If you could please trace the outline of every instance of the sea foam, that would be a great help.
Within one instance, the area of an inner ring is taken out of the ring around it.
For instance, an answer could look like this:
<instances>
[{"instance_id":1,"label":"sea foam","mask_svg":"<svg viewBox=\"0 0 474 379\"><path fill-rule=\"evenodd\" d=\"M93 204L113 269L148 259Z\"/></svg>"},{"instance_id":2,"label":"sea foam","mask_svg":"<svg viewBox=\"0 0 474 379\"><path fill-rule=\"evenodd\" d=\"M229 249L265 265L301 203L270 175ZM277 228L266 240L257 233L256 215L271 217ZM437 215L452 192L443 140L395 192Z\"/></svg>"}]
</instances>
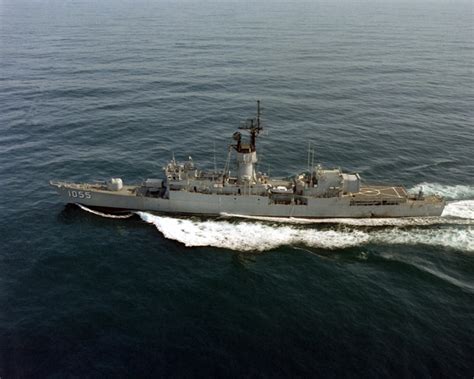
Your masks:
<instances>
[{"instance_id":1,"label":"sea foam","mask_svg":"<svg viewBox=\"0 0 474 379\"><path fill-rule=\"evenodd\" d=\"M455 217L470 220L474 220L474 200L464 200L462 201L457 201L448 203L442 213L442 217Z\"/></svg>"},{"instance_id":2,"label":"sea foam","mask_svg":"<svg viewBox=\"0 0 474 379\"><path fill-rule=\"evenodd\" d=\"M269 225L257 222L244 222L233 223L222 220L210 220L202 221L190 219L180 219L153 215L145 212L136 212L145 221L155 225L158 230L167 238L181 242L186 246L211 246L243 251L263 251L273 249L281 245L302 244L310 246L330 249L354 246L367 242L369 238L367 233L360 231L343 232L334 230L305 230L285 225Z\"/></svg>"},{"instance_id":3,"label":"sea foam","mask_svg":"<svg viewBox=\"0 0 474 379\"><path fill-rule=\"evenodd\" d=\"M474 199L474 185L446 185L435 183L422 182L408 190L408 192L417 193L421 187L425 195L432 195L437 194L442 196L449 200L461 200Z\"/></svg>"},{"instance_id":4,"label":"sea foam","mask_svg":"<svg viewBox=\"0 0 474 379\"><path fill-rule=\"evenodd\" d=\"M468 252L474 252L474 230L469 226L465 228L453 227L431 228L427 229L418 227L403 230L396 226L388 229L359 230L355 229L339 230L320 230L313 228L302 228L298 226L245 221L234 223L223 220L208 220L180 219L153 215L145 212L136 212L143 220L154 225L167 238L180 242L189 247L196 246L210 246L241 251L264 251L287 245L303 245L314 248L335 249L371 244L400 244L407 245L420 244L452 248Z\"/></svg>"},{"instance_id":5,"label":"sea foam","mask_svg":"<svg viewBox=\"0 0 474 379\"><path fill-rule=\"evenodd\" d=\"M75 204L83 210L96 215L107 218L120 219L124 219L129 218L134 215L132 214L134 213L122 214L124 215L109 214L97 211L89 208L81 204L77 203Z\"/></svg>"}]
</instances>

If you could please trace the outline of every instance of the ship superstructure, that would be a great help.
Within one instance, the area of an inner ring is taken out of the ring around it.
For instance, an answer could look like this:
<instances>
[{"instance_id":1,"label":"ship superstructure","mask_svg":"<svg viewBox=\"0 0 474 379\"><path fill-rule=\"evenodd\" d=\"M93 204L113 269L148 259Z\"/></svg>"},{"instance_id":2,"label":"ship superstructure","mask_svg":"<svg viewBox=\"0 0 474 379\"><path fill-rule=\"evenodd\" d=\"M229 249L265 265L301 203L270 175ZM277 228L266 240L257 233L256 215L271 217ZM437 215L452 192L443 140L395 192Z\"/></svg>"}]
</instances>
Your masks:
<instances>
[{"instance_id":1,"label":"ship superstructure","mask_svg":"<svg viewBox=\"0 0 474 379\"><path fill-rule=\"evenodd\" d=\"M382 217L421 217L441 215L445 205L444 199L437 195L424 196L421 190L416 194L409 194L403 186L372 186L363 184L358 173L344 173L339 168L326 169L319 165L311 165L310 169L289 179L276 179L255 170L258 160L256 142L262 128L260 102L257 100L257 113L255 118L249 119L233 134L233 143L229 145L229 155L223 170L202 171L197 168L191 157L185 162L178 162L173 158L164 168L163 177L158 179L147 179L138 185L124 185L121 179L115 178L99 183L73 183L61 181L50 181L51 185L56 188L63 201L67 203L78 203L86 206L124 210L137 210L176 214L186 214L215 216L225 214L256 216L315 218ZM233 171L229 168L232 156L237 168ZM244 138L242 132L248 132L248 138Z\"/></svg>"}]
</instances>

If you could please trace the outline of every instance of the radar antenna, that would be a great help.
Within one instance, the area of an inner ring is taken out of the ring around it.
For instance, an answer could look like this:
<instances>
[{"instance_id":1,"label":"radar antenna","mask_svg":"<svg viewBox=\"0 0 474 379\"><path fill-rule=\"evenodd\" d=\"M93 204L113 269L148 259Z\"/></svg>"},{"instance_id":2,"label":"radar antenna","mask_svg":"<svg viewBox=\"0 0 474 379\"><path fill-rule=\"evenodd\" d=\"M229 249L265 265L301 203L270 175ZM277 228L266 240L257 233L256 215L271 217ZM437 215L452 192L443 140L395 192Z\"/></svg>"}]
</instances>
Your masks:
<instances>
[{"instance_id":1,"label":"radar antenna","mask_svg":"<svg viewBox=\"0 0 474 379\"><path fill-rule=\"evenodd\" d=\"M247 119L243 125L239 126L239 129L244 130L248 130L250 134L250 146L249 144L250 151L256 151L256 139L260 132L263 128L261 124L261 115L260 100L257 100L257 113L256 118ZM237 141L237 145L235 146L236 150L240 152L242 148L241 137L240 133L236 132L233 137Z\"/></svg>"}]
</instances>

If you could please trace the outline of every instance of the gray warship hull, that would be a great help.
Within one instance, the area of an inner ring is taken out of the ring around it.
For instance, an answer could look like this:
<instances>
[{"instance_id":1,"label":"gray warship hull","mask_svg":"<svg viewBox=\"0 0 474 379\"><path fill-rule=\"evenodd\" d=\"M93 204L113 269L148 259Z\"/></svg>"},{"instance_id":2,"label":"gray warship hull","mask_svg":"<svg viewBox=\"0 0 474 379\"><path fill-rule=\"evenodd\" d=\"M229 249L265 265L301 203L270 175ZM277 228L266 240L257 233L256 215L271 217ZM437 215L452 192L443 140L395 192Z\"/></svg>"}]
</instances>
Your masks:
<instances>
[{"instance_id":1,"label":"gray warship hull","mask_svg":"<svg viewBox=\"0 0 474 379\"><path fill-rule=\"evenodd\" d=\"M307 198L307 202L300 202L290 195L289 201L280 203L268 196L250 195L230 195L215 193L208 194L183 191L170 191L169 198L159 198L141 195L139 191L140 186L124 186L120 191L112 191L93 184L83 184L52 181L51 185L55 188L64 203L77 203L90 207L109 208L113 210L147 211L168 214L219 216L223 214L235 215L272 217L317 218L362 218L421 217L440 216L446 203L437 196L431 196L420 199L410 199L402 187L362 187L356 196L349 196L322 198Z\"/></svg>"},{"instance_id":2,"label":"gray warship hull","mask_svg":"<svg viewBox=\"0 0 474 379\"><path fill-rule=\"evenodd\" d=\"M149 211L170 214L182 214L216 216L224 214L247 216L309 218L425 217L440 216L445 205L444 199L438 196L424 196L421 190L417 195L408 194L403 186L364 186L358 173L343 173L339 168L325 169L320 165L313 165L314 156L309 150L307 170L289 179L272 179L266 174L256 170L257 158L256 139L262 129L260 115L260 102L257 101L257 118L248 119L238 128L249 133L251 137L245 142L239 130L232 135L234 142L228 146L228 156L223 170L203 171L197 169L191 157L185 163L179 163L173 158L164 168L163 179L148 179L137 185L123 185L121 178L112 178L106 182L96 183L71 183L60 181L50 182L65 203L78 203L86 206L137 211ZM235 155L235 164L231 167L231 154Z\"/></svg>"}]
</instances>

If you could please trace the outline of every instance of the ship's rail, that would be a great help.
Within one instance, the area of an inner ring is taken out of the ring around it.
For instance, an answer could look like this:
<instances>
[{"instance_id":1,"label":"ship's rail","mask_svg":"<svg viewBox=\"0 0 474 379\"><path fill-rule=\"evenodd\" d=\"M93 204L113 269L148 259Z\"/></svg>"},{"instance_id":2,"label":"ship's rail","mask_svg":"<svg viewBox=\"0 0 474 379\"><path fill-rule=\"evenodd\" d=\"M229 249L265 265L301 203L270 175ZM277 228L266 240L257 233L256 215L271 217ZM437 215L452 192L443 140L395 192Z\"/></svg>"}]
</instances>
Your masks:
<instances>
[{"instance_id":1,"label":"ship's rail","mask_svg":"<svg viewBox=\"0 0 474 379\"><path fill-rule=\"evenodd\" d=\"M81 183L65 181L56 180L52 180L48 183L52 186L59 187L59 188L64 187L70 188L85 189L106 189L107 187L106 182L104 181L99 181L95 183Z\"/></svg>"},{"instance_id":2,"label":"ship's rail","mask_svg":"<svg viewBox=\"0 0 474 379\"><path fill-rule=\"evenodd\" d=\"M445 199L441 196L437 194L434 195L424 196L421 200L425 201L424 202L432 204L441 203L445 202Z\"/></svg>"}]
</instances>

